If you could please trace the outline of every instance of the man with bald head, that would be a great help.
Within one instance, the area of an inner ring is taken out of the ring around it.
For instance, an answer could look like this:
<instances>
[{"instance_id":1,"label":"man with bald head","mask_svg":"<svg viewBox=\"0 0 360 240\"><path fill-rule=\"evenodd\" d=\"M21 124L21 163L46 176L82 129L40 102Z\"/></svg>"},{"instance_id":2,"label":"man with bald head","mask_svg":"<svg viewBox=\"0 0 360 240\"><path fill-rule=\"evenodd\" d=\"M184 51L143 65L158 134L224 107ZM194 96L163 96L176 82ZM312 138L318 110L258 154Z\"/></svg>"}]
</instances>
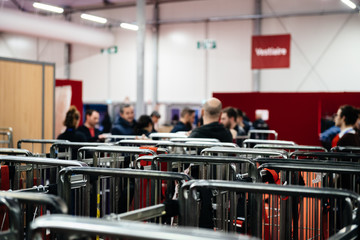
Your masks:
<instances>
[{"instance_id":1,"label":"man with bald head","mask_svg":"<svg viewBox=\"0 0 360 240\"><path fill-rule=\"evenodd\" d=\"M232 136L229 130L224 127L221 123L220 125L219 120L222 110L222 104L220 100L216 98L209 98L205 103L202 108L204 125L193 130L189 137L194 138L215 138L222 142L232 142Z\"/></svg>"}]
</instances>

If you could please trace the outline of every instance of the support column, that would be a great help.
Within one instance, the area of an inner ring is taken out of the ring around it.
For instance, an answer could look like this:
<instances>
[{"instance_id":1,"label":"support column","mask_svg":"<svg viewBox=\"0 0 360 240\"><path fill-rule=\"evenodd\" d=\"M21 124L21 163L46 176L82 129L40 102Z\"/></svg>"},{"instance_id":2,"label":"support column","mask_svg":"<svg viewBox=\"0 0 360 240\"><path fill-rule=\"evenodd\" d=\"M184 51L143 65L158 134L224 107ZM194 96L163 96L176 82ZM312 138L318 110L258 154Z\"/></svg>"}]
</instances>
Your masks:
<instances>
[{"instance_id":1,"label":"support column","mask_svg":"<svg viewBox=\"0 0 360 240\"><path fill-rule=\"evenodd\" d=\"M158 103L158 57L159 51L158 53L159 41L159 6L158 1L155 1L154 8L153 21L154 19L153 30L153 57L154 55L153 64L153 94L152 109L155 110L156 106Z\"/></svg>"},{"instance_id":2,"label":"support column","mask_svg":"<svg viewBox=\"0 0 360 240\"><path fill-rule=\"evenodd\" d=\"M144 114L145 110L144 101L144 62L145 40L145 34L146 28L145 11L146 1L144 0L138 0L136 1L137 5L137 24L139 28L139 29L137 33L137 89L136 112L136 116L138 117L143 114Z\"/></svg>"},{"instance_id":3,"label":"support column","mask_svg":"<svg viewBox=\"0 0 360 240\"><path fill-rule=\"evenodd\" d=\"M71 72L70 67L72 55L72 45L70 43L66 43L65 46L65 51L64 58L65 64L64 70L65 68L65 78L67 79L71 79ZM71 14L65 14L65 20L71 22Z\"/></svg>"},{"instance_id":4,"label":"support column","mask_svg":"<svg viewBox=\"0 0 360 240\"><path fill-rule=\"evenodd\" d=\"M262 14L262 0L254 0L255 6L254 8L255 10L255 15L259 16L259 18L257 18L254 20L254 24L253 35L261 35L261 28L262 18L260 17ZM257 92L260 91L261 81L261 70L256 69L252 71L253 73L253 92Z\"/></svg>"}]
</instances>

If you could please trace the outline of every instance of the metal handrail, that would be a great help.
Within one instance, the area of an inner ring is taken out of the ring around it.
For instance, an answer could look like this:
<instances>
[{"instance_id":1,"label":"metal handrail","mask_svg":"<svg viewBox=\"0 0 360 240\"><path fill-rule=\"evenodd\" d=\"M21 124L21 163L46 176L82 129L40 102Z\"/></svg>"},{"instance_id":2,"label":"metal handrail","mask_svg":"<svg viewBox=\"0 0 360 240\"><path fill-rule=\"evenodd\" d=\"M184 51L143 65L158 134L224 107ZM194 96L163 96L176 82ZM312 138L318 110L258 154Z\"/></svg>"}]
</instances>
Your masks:
<instances>
[{"instance_id":1,"label":"metal handrail","mask_svg":"<svg viewBox=\"0 0 360 240\"><path fill-rule=\"evenodd\" d=\"M345 159L360 159L360 153L356 153L338 152L309 152L299 151L295 151L290 154L290 157L299 157L318 158L322 158L322 159L326 158Z\"/></svg>"},{"instance_id":2,"label":"metal handrail","mask_svg":"<svg viewBox=\"0 0 360 240\"><path fill-rule=\"evenodd\" d=\"M156 205L147 207L140 209L138 209L131 211L119 214L109 214L111 215L105 217L105 219L110 220L114 220L118 221L120 220L139 221L143 221L166 215L166 208L165 204L158 204Z\"/></svg>"},{"instance_id":3,"label":"metal handrail","mask_svg":"<svg viewBox=\"0 0 360 240\"><path fill-rule=\"evenodd\" d=\"M360 150L360 147L346 146L338 146L331 148L331 152L358 152L359 154Z\"/></svg>"},{"instance_id":4,"label":"metal handrail","mask_svg":"<svg viewBox=\"0 0 360 240\"><path fill-rule=\"evenodd\" d=\"M47 166L55 166L68 167L72 166L77 167L82 167L87 166L85 163L77 161L71 160L64 160L48 158L34 157L13 156L1 155L0 157L0 161L4 161L16 163L35 164Z\"/></svg>"},{"instance_id":5,"label":"metal handrail","mask_svg":"<svg viewBox=\"0 0 360 240\"><path fill-rule=\"evenodd\" d=\"M267 150L258 149L246 148L229 148L217 147L213 147L211 148L206 148L201 151L201 154L204 155L213 153L232 154L251 155L256 156L260 155L267 156L276 156L286 158L288 157L288 153L286 151L276 150L267 149Z\"/></svg>"},{"instance_id":6,"label":"metal handrail","mask_svg":"<svg viewBox=\"0 0 360 240\"><path fill-rule=\"evenodd\" d=\"M33 154L29 151L25 149L9 148L0 148L0 154L14 155L18 155L33 156Z\"/></svg>"},{"instance_id":7,"label":"metal handrail","mask_svg":"<svg viewBox=\"0 0 360 240\"><path fill-rule=\"evenodd\" d=\"M17 143L17 148L20 149L21 149L22 142L23 143L32 143L49 144L59 143L66 142L70 142L66 140L52 139L20 139Z\"/></svg>"},{"instance_id":8,"label":"metal handrail","mask_svg":"<svg viewBox=\"0 0 360 240\"><path fill-rule=\"evenodd\" d=\"M158 140L121 140L115 144L120 145L132 145L136 146L149 145L154 145L154 146L163 144L164 143L171 143L170 141Z\"/></svg>"},{"instance_id":9,"label":"metal handrail","mask_svg":"<svg viewBox=\"0 0 360 240\"><path fill-rule=\"evenodd\" d=\"M167 138L171 139L172 138L183 138L187 136L185 134L173 133L151 133L149 136L150 139L157 138Z\"/></svg>"},{"instance_id":10,"label":"metal handrail","mask_svg":"<svg viewBox=\"0 0 360 240\"><path fill-rule=\"evenodd\" d=\"M218 139L214 138L195 138L185 137L183 138L171 138L170 141L175 142L185 142L192 141L209 142L221 142Z\"/></svg>"},{"instance_id":11,"label":"metal handrail","mask_svg":"<svg viewBox=\"0 0 360 240\"><path fill-rule=\"evenodd\" d=\"M84 236L97 236L120 237L131 240L139 239L150 240L181 240L185 239L194 240L222 239L235 240L235 239L240 240L250 239L251 237L211 231L212 230L189 228L173 228L166 226L156 225L151 223L147 224L129 221L122 221L118 222L101 219L89 218L84 218L65 215L51 215L37 218L31 225L31 230L33 238L37 234L41 235L42 230L45 229L53 230L57 233L68 237L72 234Z\"/></svg>"},{"instance_id":12,"label":"metal handrail","mask_svg":"<svg viewBox=\"0 0 360 240\"><path fill-rule=\"evenodd\" d=\"M286 145L296 145L295 142L291 141L277 140L270 140L254 139L245 139L243 143L243 147L246 147L248 143L249 144L269 144Z\"/></svg>"},{"instance_id":13,"label":"metal handrail","mask_svg":"<svg viewBox=\"0 0 360 240\"><path fill-rule=\"evenodd\" d=\"M253 147L256 149L280 149L293 150L312 151L322 151L327 152L327 149L323 147L315 146L297 145L291 146L293 145L283 145L265 144L258 144Z\"/></svg>"},{"instance_id":14,"label":"metal handrail","mask_svg":"<svg viewBox=\"0 0 360 240\"><path fill-rule=\"evenodd\" d=\"M255 129L251 129L250 131L249 129L248 135L249 139L252 133L267 134L273 134L276 141L278 137L278 133L274 130L265 130Z\"/></svg>"}]
</instances>

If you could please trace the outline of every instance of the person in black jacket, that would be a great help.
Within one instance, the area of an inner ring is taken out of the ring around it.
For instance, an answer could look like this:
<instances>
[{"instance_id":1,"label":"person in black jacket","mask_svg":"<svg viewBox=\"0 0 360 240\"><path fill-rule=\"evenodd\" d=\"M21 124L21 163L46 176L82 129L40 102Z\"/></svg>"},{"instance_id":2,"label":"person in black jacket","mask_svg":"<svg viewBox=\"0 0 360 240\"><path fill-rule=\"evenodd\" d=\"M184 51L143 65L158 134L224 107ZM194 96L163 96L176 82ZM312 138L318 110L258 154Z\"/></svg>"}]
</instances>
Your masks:
<instances>
[{"instance_id":1,"label":"person in black jacket","mask_svg":"<svg viewBox=\"0 0 360 240\"><path fill-rule=\"evenodd\" d=\"M153 123L151 117L147 115L141 115L137 121L137 122L134 129L135 135L140 135L140 136L144 135L148 138L153 129Z\"/></svg>"},{"instance_id":2,"label":"person in black jacket","mask_svg":"<svg viewBox=\"0 0 360 240\"><path fill-rule=\"evenodd\" d=\"M219 119L221 114L222 108L222 104L220 100L216 98L209 98L205 103L202 110L203 112L203 119L204 125L197 128L192 131L189 137L192 138L215 138L222 142L232 142L232 136L229 130L224 127L224 125L219 123Z\"/></svg>"},{"instance_id":3,"label":"person in black jacket","mask_svg":"<svg viewBox=\"0 0 360 240\"><path fill-rule=\"evenodd\" d=\"M96 112L98 111L92 109L88 109L87 111L86 109L85 120L85 121L83 125L78 128L78 131L82 132L86 137L86 141L89 142L97 142L98 140L102 140L104 139L104 135L102 135L100 130L96 128L96 126L99 122L99 112Z\"/></svg>"},{"instance_id":4,"label":"person in black jacket","mask_svg":"<svg viewBox=\"0 0 360 240\"><path fill-rule=\"evenodd\" d=\"M66 114L66 117L63 124L66 126L66 130L58 136L58 139L71 141L72 142L86 142L86 137L83 133L78 131L77 129L79 122L80 118L80 114L76 107L72 105Z\"/></svg>"}]
</instances>

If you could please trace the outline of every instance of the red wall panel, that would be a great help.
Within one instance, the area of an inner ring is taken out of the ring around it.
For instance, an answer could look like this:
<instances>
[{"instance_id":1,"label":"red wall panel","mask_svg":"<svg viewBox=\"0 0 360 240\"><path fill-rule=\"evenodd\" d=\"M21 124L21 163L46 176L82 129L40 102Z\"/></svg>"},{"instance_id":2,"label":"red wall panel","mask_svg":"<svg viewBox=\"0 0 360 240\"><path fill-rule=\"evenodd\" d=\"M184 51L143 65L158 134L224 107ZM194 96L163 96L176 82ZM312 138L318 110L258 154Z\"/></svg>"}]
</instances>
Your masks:
<instances>
[{"instance_id":1,"label":"red wall panel","mask_svg":"<svg viewBox=\"0 0 360 240\"><path fill-rule=\"evenodd\" d=\"M251 121L254 121L256 109L265 109L269 110L269 118L268 122L270 129L276 130L279 135L279 140L290 140L294 141L298 144L307 145L321 145L319 139L320 127L320 120L322 116L330 115L336 112L339 106L345 104L349 104L360 108L360 93L350 93L338 92L326 93L322 92L300 93L261 93L255 92L253 93L214 93L213 96L218 98L223 102L223 107L232 106L241 109L247 114Z\"/></svg>"}]
</instances>

